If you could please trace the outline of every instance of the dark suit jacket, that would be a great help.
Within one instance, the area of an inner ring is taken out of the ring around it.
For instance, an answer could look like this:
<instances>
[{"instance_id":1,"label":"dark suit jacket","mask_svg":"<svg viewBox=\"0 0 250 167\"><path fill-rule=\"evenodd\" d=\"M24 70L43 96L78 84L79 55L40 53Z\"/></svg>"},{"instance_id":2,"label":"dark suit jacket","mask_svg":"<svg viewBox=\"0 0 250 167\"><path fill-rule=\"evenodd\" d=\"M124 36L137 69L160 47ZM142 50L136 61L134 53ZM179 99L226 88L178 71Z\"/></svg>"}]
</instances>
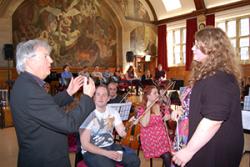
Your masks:
<instances>
[{"instance_id":1,"label":"dark suit jacket","mask_svg":"<svg viewBox=\"0 0 250 167\"><path fill-rule=\"evenodd\" d=\"M123 99L123 96L117 95L114 99L110 99L108 102L109 104L112 103L124 103L125 101L125 99Z\"/></svg>"},{"instance_id":2,"label":"dark suit jacket","mask_svg":"<svg viewBox=\"0 0 250 167\"><path fill-rule=\"evenodd\" d=\"M28 73L24 71L18 78L15 83L11 92L10 100L10 104L17 136L19 146L18 165L20 167L66 167L70 166L70 163L68 155L67 133L78 132L79 127L91 111L95 109L93 101L90 97L85 95L81 97L79 106L71 112L65 113L62 107L74 100L72 97L68 95L66 91L60 93L53 97L46 93L43 87L41 87L35 79Z\"/></svg>"}]
</instances>

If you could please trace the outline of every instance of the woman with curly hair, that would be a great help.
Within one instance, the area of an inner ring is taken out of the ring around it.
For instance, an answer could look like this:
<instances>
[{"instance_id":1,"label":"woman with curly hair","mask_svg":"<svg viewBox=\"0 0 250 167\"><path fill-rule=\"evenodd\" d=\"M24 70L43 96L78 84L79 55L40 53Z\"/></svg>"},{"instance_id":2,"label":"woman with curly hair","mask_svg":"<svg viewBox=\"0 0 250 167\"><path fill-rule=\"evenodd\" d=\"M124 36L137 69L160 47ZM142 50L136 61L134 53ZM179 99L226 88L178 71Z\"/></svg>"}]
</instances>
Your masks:
<instances>
[{"instance_id":1,"label":"woman with curly hair","mask_svg":"<svg viewBox=\"0 0 250 167\"><path fill-rule=\"evenodd\" d=\"M195 36L195 44L192 49L194 54L191 79L192 91L190 99L189 126L189 134L187 146L174 154L173 159L174 162L182 167L194 167L198 166L207 167L238 167L241 159L244 144L240 102L240 85L241 75L240 66L236 60L237 56L231 43L225 32L218 28L208 27L197 32Z\"/></svg>"}]
</instances>

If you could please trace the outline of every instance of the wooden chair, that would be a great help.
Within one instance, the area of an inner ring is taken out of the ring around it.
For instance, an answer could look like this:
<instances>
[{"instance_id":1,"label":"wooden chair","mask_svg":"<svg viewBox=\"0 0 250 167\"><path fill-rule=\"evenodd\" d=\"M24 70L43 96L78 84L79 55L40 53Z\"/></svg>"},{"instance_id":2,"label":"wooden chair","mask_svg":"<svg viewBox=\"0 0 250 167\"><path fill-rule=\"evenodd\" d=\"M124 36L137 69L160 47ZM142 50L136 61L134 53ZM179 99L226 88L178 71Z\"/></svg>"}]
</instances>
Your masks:
<instances>
[{"instance_id":1,"label":"wooden chair","mask_svg":"<svg viewBox=\"0 0 250 167\"><path fill-rule=\"evenodd\" d=\"M139 141L139 145L137 149L137 155L139 158L139 154L141 149L141 144L140 135L138 141ZM150 167L153 167L153 158L150 158ZM164 167L164 162L162 162L162 167Z\"/></svg>"}]
</instances>

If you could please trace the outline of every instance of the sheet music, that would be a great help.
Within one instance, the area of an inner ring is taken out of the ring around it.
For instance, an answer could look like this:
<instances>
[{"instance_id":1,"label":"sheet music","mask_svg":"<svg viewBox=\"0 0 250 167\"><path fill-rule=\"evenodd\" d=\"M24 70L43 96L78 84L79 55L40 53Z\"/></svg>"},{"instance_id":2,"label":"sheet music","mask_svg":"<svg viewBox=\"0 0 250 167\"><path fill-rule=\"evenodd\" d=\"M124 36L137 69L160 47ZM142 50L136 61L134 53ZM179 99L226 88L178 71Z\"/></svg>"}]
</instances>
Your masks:
<instances>
[{"instance_id":1,"label":"sheet music","mask_svg":"<svg viewBox=\"0 0 250 167\"><path fill-rule=\"evenodd\" d=\"M120 115L120 116L123 121L128 120L130 111L132 104L132 102L128 102L126 103L114 103L108 104L108 107L115 109L113 110L117 110L117 111Z\"/></svg>"},{"instance_id":2,"label":"sheet music","mask_svg":"<svg viewBox=\"0 0 250 167\"><path fill-rule=\"evenodd\" d=\"M242 110L242 119L243 129L250 130L250 111L246 111Z\"/></svg>"}]
</instances>

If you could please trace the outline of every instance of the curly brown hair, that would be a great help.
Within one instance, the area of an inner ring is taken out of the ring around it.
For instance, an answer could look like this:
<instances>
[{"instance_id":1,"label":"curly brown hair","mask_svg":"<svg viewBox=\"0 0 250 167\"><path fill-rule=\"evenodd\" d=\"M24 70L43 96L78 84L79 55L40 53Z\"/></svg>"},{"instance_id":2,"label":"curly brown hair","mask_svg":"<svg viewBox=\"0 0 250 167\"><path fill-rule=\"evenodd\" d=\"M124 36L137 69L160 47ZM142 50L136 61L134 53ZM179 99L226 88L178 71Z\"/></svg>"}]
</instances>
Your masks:
<instances>
[{"instance_id":1,"label":"curly brown hair","mask_svg":"<svg viewBox=\"0 0 250 167\"><path fill-rule=\"evenodd\" d=\"M196 81L197 81L213 75L218 71L223 71L229 74L232 74L238 82L239 86L241 85L241 76L242 78L241 70L240 66L237 60L237 55L229 39L224 31L219 28L209 27L207 27L195 33L195 39L197 43L198 48L205 54L208 56L205 62L206 63L203 63L195 61L192 62L192 69L190 81L192 86Z\"/></svg>"}]
</instances>

